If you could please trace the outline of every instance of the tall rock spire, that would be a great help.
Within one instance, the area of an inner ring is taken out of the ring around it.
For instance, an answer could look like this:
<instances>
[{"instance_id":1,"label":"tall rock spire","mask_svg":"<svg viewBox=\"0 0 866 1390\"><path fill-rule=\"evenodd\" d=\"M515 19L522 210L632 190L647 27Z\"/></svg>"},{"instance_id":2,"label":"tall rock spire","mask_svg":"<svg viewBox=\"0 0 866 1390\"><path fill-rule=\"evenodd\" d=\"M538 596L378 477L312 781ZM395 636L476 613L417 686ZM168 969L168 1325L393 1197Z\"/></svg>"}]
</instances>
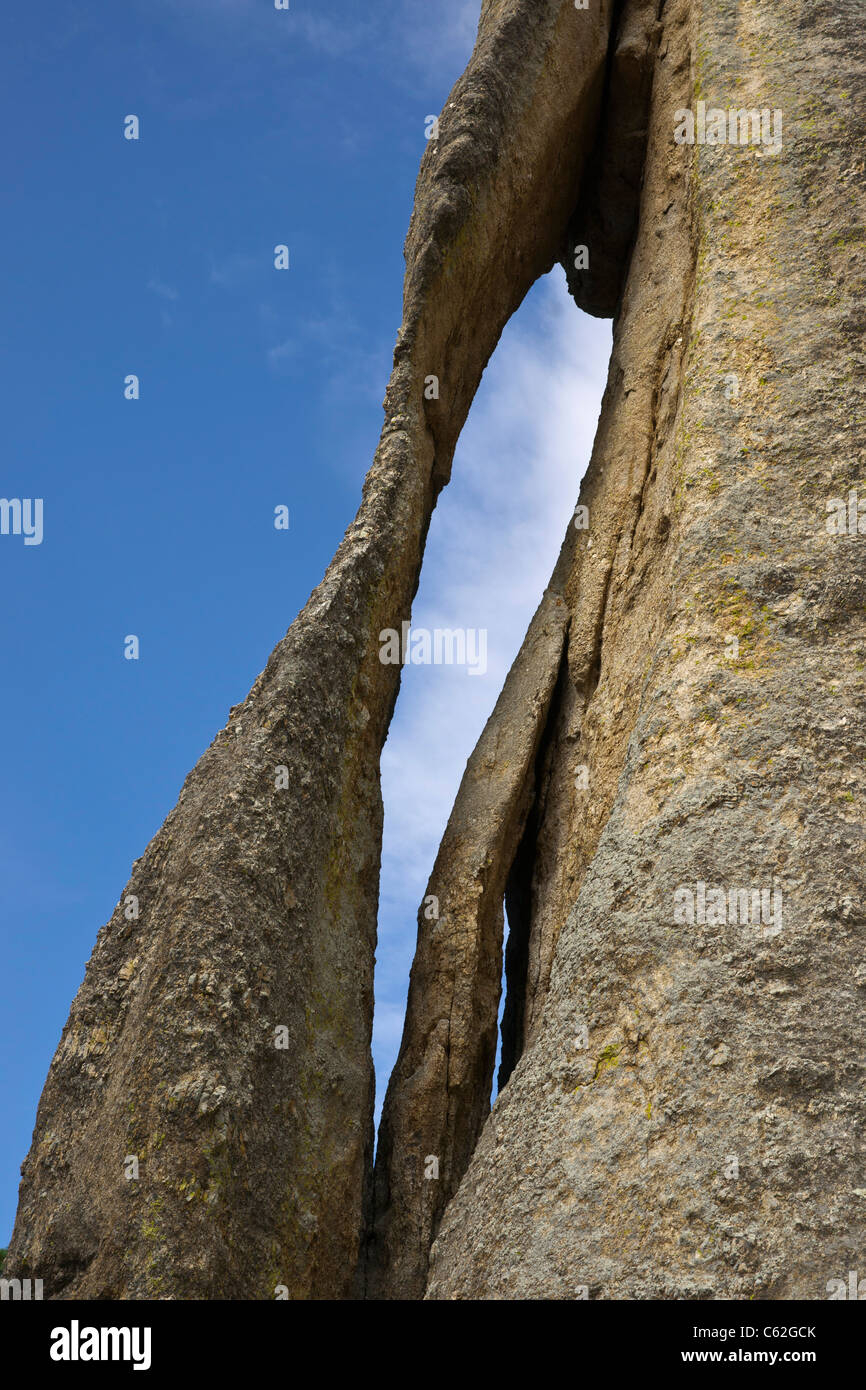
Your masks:
<instances>
[{"instance_id":1,"label":"tall rock spire","mask_svg":"<svg viewBox=\"0 0 866 1390\"><path fill-rule=\"evenodd\" d=\"M546 758L537 775L530 841L519 856L522 952L519 1060L493 1110L433 1245L427 1297L453 1299L822 1299L863 1254L864 903L863 538L849 499L864 492L863 259L855 249L866 211L866 50L860 6L666 0L661 13L637 237L616 321L609 385L585 493L590 523L564 592L570 610L566 678L550 711Z\"/></svg>"},{"instance_id":2,"label":"tall rock spire","mask_svg":"<svg viewBox=\"0 0 866 1390\"><path fill-rule=\"evenodd\" d=\"M863 228L866 197L866 46L859 0L587 0L484 0L477 44L423 157L406 247L404 308L380 442L358 512L321 584L192 774L100 935L45 1085L5 1274L42 1279L47 1298L407 1298L820 1299L863 1255L864 1095L864 628L866 523ZM372 981L381 837L379 759L399 686L399 667L381 661L380 634L409 620L430 516L486 362L527 289L561 257L578 305L615 318L612 360L593 456L553 576L464 777L422 908L403 1041L387 1094L373 1178ZM510 923L500 1094L490 1110L506 902Z\"/></svg>"},{"instance_id":3,"label":"tall rock spire","mask_svg":"<svg viewBox=\"0 0 866 1390\"><path fill-rule=\"evenodd\" d=\"M358 512L325 576L254 685L185 782L178 804L135 866L113 917L101 931L48 1076L23 1179L6 1273L38 1271L47 1297L271 1298L279 1286L294 1298L341 1298L359 1291L356 1267L369 1208L373 1137L372 992L382 814L378 763L398 689L400 667L380 661L379 633L408 621L432 508L449 475L454 446L487 360L523 295L557 257L595 133L603 85L612 2L600 0L586 13L553 0L489 0L471 62L449 97L422 163L407 243L403 318L386 398L384 427Z\"/></svg>"}]
</instances>

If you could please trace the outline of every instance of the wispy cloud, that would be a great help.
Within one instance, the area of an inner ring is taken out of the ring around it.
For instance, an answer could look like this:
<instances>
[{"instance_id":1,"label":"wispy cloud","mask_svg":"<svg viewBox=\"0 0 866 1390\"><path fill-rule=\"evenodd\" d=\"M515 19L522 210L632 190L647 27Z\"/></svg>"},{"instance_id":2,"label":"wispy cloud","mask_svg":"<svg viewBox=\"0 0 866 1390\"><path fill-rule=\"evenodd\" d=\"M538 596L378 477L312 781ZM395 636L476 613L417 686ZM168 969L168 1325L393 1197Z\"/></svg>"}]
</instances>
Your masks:
<instances>
[{"instance_id":1,"label":"wispy cloud","mask_svg":"<svg viewBox=\"0 0 866 1390\"><path fill-rule=\"evenodd\" d=\"M291 332L267 349L268 366L274 374L289 376L307 367L312 358L315 362L322 404L345 412L349 400L361 400L377 406L381 404L383 385L389 375L393 343L391 336L376 345L354 317L341 284L341 270L333 267L322 274L320 289L320 308L318 312L295 320ZM262 323L274 323L269 308L263 306Z\"/></svg>"},{"instance_id":2,"label":"wispy cloud","mask_svg":"<svg viewBox=\"0 0 866 1390\"><path fill-rule=\"evenodd\" d=\"M427 0L404 0L397 10L396 23L391 35L392 41L404 60L431 80L446 83L449 90L467 63L475 42L481 6L479 0L447 0L435 6L429 4Z\"/></svg>"},{"instance_id":3,"label":"wispy cloud","mask_svg":"<svg viewBox=\"0 0 866 1390\"><path fill-rule=\"evenodd\" d=\"M488 670L485 677L469 677L465 668L429 665L404 667L400 698L383 758L382 779L385 813L374 1050L380 1103L400 1039L394 1018L402 1016L416 929L416 915L465 764L490 713L552 571L591 451L610 352L611 326L580 314L566 292L563 272L557 270L537 287L507 328L486 374L457 451L452 482L443 494L431 526L421 584L412 613L413 627L488 629Z\"/></svg>"},{"instance_id":4,"label":"wispy cloud","mask_svg":"<svg viewBox=\"0 0 866 1390\"><path fill-rule=\"evenodd\" d=\"M179 291L162 281L158 275L152 275L148 282L147 287L149 291L170 302L176 302L179 298Z\"/></svg>"},{"instance_id":5,"label":"wispy cloud","mask_svg":"<svg viewBox=\"0 0 866 1390\"><path fill-rule=\"evenodd\" d=\"M311 51L337 61L356 55L366 63L376 60L395 81L406 79L408 69L437 81L447 80L449 88L466 63L474 42L481 7L480 0L441 0L434 6L427 0L405 0L371 12L353 4L334 5L327 14L299 0L292 0L290 10L280 11L262 0L158 0L164 11L185 26L189 35L210 46L229 35L233 44L268 46L279 52L287 43L307 45Z\"/></svg>"},{"instance_id":6,"label":"wispy cloud","mask_svg":"<svg viewBox=\"0 0 866 1390\"><path fill-rule=\"evenodd\" d=\"M315 357L323 390L333 389L342 397L359 394L372 399L381 399L383 382L388 377L388 351L383 344L381 351L364 347L364 339L360 329L344 312L335 311L306 318L298 322L290 335L267 350L267 361L272 370L279 374L290 374L296 369L307 365L311 354Z\"/></svg>"},{"instance_id":7,"label":"wispy cloud","mask_svg":"<svg viewBox=\"0 0 866 1390\"><path fill-rule=\"evenodd\" d=\"M213 256L209 256L209 283L227 290L235 290L247 284L252 276L269 262L262 257L246 253L234 253L218 261Z\"/></svg>"},{"instance_id":8,"label":"wispy cloud","mask_svg":"<svg viewBox=\"0 0 866 1390\"><path fill-rule=\"evenodd\" d=\"M304 10L291 14L289 31L294 38L302 38L312 49L332 58L340 58L374 39L376 35L376 25L371 22L362 22L356 19L349 22L337 21L332 18Z\"/></svg>"}]
</instances>

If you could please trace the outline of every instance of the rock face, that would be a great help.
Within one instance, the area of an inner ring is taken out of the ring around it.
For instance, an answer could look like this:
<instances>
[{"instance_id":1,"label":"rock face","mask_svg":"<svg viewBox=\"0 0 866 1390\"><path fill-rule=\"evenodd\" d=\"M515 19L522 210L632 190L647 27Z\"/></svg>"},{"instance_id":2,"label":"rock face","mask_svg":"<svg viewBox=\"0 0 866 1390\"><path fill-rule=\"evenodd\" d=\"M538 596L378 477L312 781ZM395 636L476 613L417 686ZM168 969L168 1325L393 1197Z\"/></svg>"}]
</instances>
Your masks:
<instances>
[{"instance_id":1,"label":"rock face","mask_svg":"<svg viewBox=\"0 0 866 1390\"><path fill-rule=\"evenodd\" d=\"M519 857L526 917L522 1056L494 1108L434 1245L427 1297L436 1298L772 1298L826 1299L828 1284L863 1253L864 1031L864 598L862 536L828 532L828 502L864 485L863 260L866 44L858 5L666 2L661 12L638 230L617 320L607 398L584 494L591 525L566 585L568 676L551 711L552 730L532 820L533 847ZM675 144L677 110L708 106L780 110L782 146Z\"/></svg>"},{"instance_id":2,"label":"rock face","mask_svg":"<svg viewBox=\"0 0 866 1390\"><path fill-rule=\"evenodd\" d=\"M406 248L404 314L385 404L386 423L358 514L320 586L185 784L178 805L136 865L113 918L102 930L44 1087L5 1275L43 1278L46 1297L272 1298L277 1285L302 1298L741 1298L820 1298L863 1251L864 1037L864 579L856 491L866 500L863 348L866 44L859 1L591 0L587 11L560 0L485 0L476 48L423 158ZM379 633L409 619L431 512L483 369L511 312L559 256L581 307L615 317L613 355L593 457L554 574L461 786L422 905L403 1042L387 1095L373 1180L370 1039L381 820L378 762L397 692L400 667L381 663ZM510 921L500 1094L490 1113L505 900Z\"/></svg>"}]
</instances>

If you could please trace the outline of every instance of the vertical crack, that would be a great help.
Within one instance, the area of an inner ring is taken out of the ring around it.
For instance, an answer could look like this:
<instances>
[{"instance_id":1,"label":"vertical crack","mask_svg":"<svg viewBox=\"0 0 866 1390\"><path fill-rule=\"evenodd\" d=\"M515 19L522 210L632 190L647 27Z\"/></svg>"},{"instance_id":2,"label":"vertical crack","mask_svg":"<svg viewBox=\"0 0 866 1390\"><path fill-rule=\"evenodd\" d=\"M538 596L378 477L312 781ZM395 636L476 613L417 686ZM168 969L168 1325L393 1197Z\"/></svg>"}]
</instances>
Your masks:
<instances>
[{"instance_id":1,"label":"vertical crack","mask_svg":"<svg viewBox=\"0 0 866 1390\"><path fill-rule=\"evenodd\" d=\"M568 636L567 631L547 719L536 756L531 785L531 801L524 829L507 878L505 897L508 932L505 950L505 983L506 993L501 1026L502 1050L496 1090L503 1090L520 1058L524 1045L529 957L532 916L532 890L538 837L543 815L543 800L540 791L544 783L544 770L551 746L555 738L564 687L568 679Z\"/></svg>"}]
</instances>

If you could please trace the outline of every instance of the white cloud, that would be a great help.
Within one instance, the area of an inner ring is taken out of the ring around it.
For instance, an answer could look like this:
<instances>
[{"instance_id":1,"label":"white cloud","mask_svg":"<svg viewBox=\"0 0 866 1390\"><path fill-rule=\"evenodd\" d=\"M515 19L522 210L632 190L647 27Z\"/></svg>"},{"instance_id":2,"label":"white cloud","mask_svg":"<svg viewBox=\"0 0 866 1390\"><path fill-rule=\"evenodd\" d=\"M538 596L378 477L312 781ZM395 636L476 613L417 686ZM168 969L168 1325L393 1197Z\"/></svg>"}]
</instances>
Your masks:
<instances>
[{"instance_id":1,"label":"white cloud","mask_svg":"<svg viewBox=\"0 0 866 1390\"><path fill-rule=\"evenodd\" d=\"M446 0L434 6L427 0L404 0L399 8L393 33L393 42L401 57L419 69L432 80L446 81L448 91L467 63L475 43L481 7L480 0Z\"/></svg>"},{"instance_id":2,"label":"white cloud","mask_svg":"<svg viewBox=\"0 0 866 1390\"><path fill-rule=\"evenodd\" d=\"M422 580L412 613L412 627L488 629L488 672L476 677L453 665L404 667L401 691L382 763L385 824L380 904L374 1049L379 1104L400 1042L394 1016L402 1016L416 932L416 916L465 764L488 717L552 571L591 451L610 354L611 325L580 314L566 291L563 271L557 269L536 287L509 324L487 370L456 453L452 482L442 495L431 525Z\"/></svg>"},{"instance_id":3,"label":"white cloud","mask_svg":"<svg viewBox=\"0 0 866 1390\"><path fill-rule=\"evenodd\" d=\"M173 287L167 284L160 279L158 275L153 275L148 282L147 289L170 302L176 302L179 298L179 292Z\"/></svg>"},{"instance_id":4,"label":"white cloud","mask_svg":"<svg viewBox=\"0 0 866 1390\"><path fill-rule=\"evenodd\" d=\"M295 319L291 334L267 348L266 357L270 370L278 375L290 376L306 364L315 361L319 395L324 408L344 415L350 400L364 401L368 405L381 406L383 382L389 378L394 341L390 337L373 346L354 317L341 283L342 272L337 266L322 272L319 279L319 313ZM353 453L348 464L353 479L357 478L357 456Z\"/></svg>"},{"instance_id":5,"label":"white cloud","mask_svg":"<svg viewBox=\"0 0 866 1390\"><path fill-rule=\"evenodd\" d=\"M301 37L315 50L323 53L329 58L340 58L374 39L373 25L369 23L363 24L356 21L351 23L339 22L331 18L300 11L292 15L292 38Z\"/></svg>"},{"instance_id":6,"label":"white cloud","mask_svg":"<svg viewBox=\"0 0 866 1390\"><path fill-rule=\"evenodd\" d=\"M243 252L233 253L227 256L222 261L218 261L209 254L209 283L228 290L234 290L244 287L254 275L270 262L266 258L272 254L269 247L258 256Z\"/></svg>"},{"instance_id":7,"label":"white cloud","mask_svg":"<svg viewBox=\"0 0 866 1390\"><path fill-rule=\"evenodd\" d=\"M233 45L266 45L278 50L288 43L294 47L300 42L316 52L335 60L352 56L377 57L394 79L402 78L402 64L450 87L466 63L474 43L481 7L480 0L441 0L433 6L426 0L404 0L373 11L343 4L324 14L299 0L287 11L279 11L261 0L158 0L163 9L203 44L223 43L228 35Z\"/></svg>"}]
</instances>

